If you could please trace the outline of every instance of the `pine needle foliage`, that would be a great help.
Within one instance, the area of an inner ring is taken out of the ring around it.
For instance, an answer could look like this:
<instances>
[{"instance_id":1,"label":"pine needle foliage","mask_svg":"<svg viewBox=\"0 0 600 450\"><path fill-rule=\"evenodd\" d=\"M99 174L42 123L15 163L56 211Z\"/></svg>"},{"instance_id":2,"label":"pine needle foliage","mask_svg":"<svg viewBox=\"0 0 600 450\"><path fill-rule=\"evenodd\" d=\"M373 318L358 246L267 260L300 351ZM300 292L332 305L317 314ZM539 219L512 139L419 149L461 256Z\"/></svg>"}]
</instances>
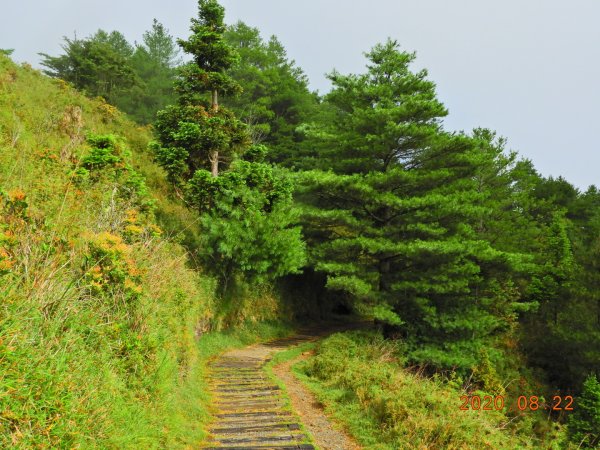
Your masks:
<instances>
[{"instance_id":1,"label":"pine needle foliage","mask_svg":"<svg viewBox=\"0 0 600 450\"><path fill-rule=\"evenodd\" d=\"M296 271L305 264L304 247L291 197L292 185L283 173L263 161L269 151L262 145L251 146L248 128L234 114L219 104L219 95L239 93L240 87L229 74L229 70L239 57L232 46L225 40L224 9L216 0L200 0L198 18L192 20L190 39L179 41L180 47L194 58L182 68L176 88L179 102L159 112L156 126L157 142L150 144L157 160L166 171L175 188L183 191L189 206L200 214L203 250L199 255L207 268L219 278L223 294L235 276L251 283L264 283Z\"/></svg>"},{"instance_id":2,"label":"pine needle foliage","mask_svg":"<svg viewBox=\"0 0 600 450\"><path fill-rule=\"evenodd\" d=\"M436 97L433 83L427 80L425 71L414 73L409 69L415 55L399 50L397 42L389 41L376 47L366 55L369 61L366 74L344 76L334 72L330 77L334 87L325 100L333 111L333 119L315 139L325 142L319 161L321 170L299 174L302 188L297 197L304 205L304 220L312 262L316 270L327 274L327 288L343 294L355 309L397 326L417 344L412 353L414 360L438 367L469 369L477 364L479 352L489 340L509 329L513 320L510 275L518 258L495 248L477 233L475 226L485 213L485 194L477 190L474 178L478 170L491 161L482 159L475 141L469 136L443 132L440 120L447 112Z\"/></svg>"}]
</instances>

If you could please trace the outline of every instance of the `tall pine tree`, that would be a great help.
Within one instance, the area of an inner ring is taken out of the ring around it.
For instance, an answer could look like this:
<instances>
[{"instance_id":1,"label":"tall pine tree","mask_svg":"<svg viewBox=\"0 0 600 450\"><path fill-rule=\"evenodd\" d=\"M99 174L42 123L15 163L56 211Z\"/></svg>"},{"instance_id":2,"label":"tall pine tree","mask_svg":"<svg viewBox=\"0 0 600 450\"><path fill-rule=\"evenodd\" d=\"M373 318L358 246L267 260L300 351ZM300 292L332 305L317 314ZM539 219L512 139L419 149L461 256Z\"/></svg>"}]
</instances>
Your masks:
<instances>
[{"instance_id":1,"label":"tall pine tree","mask_svg":"<svg viewBox=\"0 0 600 450\"><path fill-rule=\"evenodd\" d=\"M191 36L186 40L177 41L183 50L192 56L192 61L181 67L176 89L179 99L178 104L169 107L159 113L156 128L161 146L155 146L158 160L167 171L172 181L181 182L191 178L198 169L209 168L213 177L219 176L220 165L226 167L249 141L246 128L235 116L232 112L220 106L219 95L225 93L233 94L240 91L240 87L226 72L237 59L237 55L233 48L224 40L223 34L226 28L224 24L224 9L214 0L199 0L199 19L192 19Z\"/></svg>"},{"instance_id":2,"label":"tall pine tree","mask_svg":"<svg viewBox=\"0 0 600 450\"><path fill-rule=\"evenodd\" d=\"M135 72L144 83L141 89L119 102L119 106L129 113L140 123L150 123L155 120L157 111L164 109L167 105L173 103L176 99L173 85L176 73L176 66L180 64L178 56L179 50L173 37L169 35L168 30L155 19L150 30L145 32L141 43L136 45L135 51L131 58L131 64Z\"/></svg>"},{"instance_id":3,"label":"tall pine tree","mask_svg":"<svg viewBox=\"0 0 600 450\"><path fill-rule=\"evenodd\" d=\"M141 86L142 82L135 72L130 62L130 58L133 53L133 47L129 44L121 33L114 31L110 33L99 29L94 35L84 39L72 39L64 38L65 42L62 47L65 53L56 57L41 53L42 58L41 64L47 68L43 71L50 76L60 78L72 84L77 88L92 96L100 96L113 105L117 105L120 99L137 87Z\"/></svg>"},{"instance_id":4,"label":"tall pine tree","mask_svg":"<svg viewBox=\"0 0 600 450\"><path fill-rule=\"evenodd\" d=\"M243 88L242 95L235 97L229 96L223 100L250 128L253 142L267 144L270 149L268 157L271 161L290 166L298 162L298 144L303 136L296 129L311 117L317 105L317 96L309 91L306 75L289 59L283 46L274 35L267 42L261 37L258 29L251 27L241 22L227 28L225 38L240 54L240 60L230 68L229 73Z\"/></svg>"},{"instance_id":5,"label":"tall pine tree","mask_svg":"<svg viewBox=\"0 0 600 450\"><path fill-rule=\"evenodd\" d=\"M470 368L477 363L479 352L489 338L503 332L514 318L511 313L514 294L505 275L512 266L511 256L493 248L474 229L485 210L483 193L477 191L476 174L482 163L475 140L465 135L453 135L443 132L440 120L447 112L436 97L434 84L426 79L426 71L414 73L409 69L415 55L398 50L397 42L389 41L368 52L369 66L366 74L345 76L335 73L330 77L335 87L325 100L334 113L330 126L320 128L314 134L326 142L320 155L320 166L330 170L306 172L303 176L302 191L297 198L304 204L304 218L312 262L316 270L327 275L327 287L345 296L357 310L367 311L382 320L399 325L415 344L412 353L414 360L444 367Z\"/></svg>"},{"instance_id":6,"label":"tall pine tree","mask_svg":"<svg viewBox=\"0 0 600 450\"><path fill-rule=\"evenodd\" d=\"M216 0L199 0L199 18L192 20L192 34L189 39L178 41L182 48L193 56L193 60L182 68L176 90L179 96L178 103L159 112L156 127L158 141L151 145L159 162L166 170L171 181L184 191L188 205L199 213L202 230L202 252L199 256L209 270L220 279L222 292L226 292L231 280L241 279L251 283L262 283L298 270L305 263L305 251L299 227L295 226L296 213L292 205L292 185L285 175L264 161L268 149L261 145L251 146L247 128L233 113L220 105L219 99L222 94L235 94L241 88L226 72L237 59L236 51L222 38L225 30L223 9Z\"/></svg>"}]
</instances>

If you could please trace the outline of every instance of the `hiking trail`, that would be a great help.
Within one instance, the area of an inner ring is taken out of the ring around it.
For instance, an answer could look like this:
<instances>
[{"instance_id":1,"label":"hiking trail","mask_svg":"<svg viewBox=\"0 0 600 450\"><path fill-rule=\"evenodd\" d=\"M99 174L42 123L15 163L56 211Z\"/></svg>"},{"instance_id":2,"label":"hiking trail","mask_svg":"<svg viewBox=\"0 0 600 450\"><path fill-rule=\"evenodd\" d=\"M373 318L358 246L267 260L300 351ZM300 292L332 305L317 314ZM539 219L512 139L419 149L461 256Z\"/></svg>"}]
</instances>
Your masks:
<instances>
[{"instance_id":1,"label":"hiking trail","mask_svg":"<svg viewBox=\"0 0 600 450\"><path fill-rule=\"evenodd\" d=\"M299 397L306 399L308 408L301 408L306 424L302 423L302 418L290 409L283 393L277 383L266 372L264 367L275 353L306 342L315 341L326 335L322 330L304 330L295 336L233 350L227 352L215 359L210 366L210 375L209 380L216 410L216 420L209 429L210 437L208 448L216 450L265 449L287 450L298 449L310 450L315 449L314 442L323 450L347 450L360 448L344 433L332 425L310 393L292 376L285 378L286 387L293 383L294 397L292 405L297 404ZM307 410L311 417L306 417Z\"/></svg>"}]
</instances>

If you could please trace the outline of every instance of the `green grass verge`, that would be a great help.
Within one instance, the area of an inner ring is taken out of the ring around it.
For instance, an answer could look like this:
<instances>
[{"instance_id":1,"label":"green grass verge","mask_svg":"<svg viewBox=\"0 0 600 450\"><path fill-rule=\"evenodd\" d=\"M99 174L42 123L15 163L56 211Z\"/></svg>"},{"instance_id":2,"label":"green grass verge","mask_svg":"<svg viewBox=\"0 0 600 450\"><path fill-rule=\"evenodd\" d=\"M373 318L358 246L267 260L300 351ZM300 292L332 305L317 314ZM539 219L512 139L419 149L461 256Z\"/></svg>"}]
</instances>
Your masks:
<instances>
[{"instance_id":1,"label":"green grass verge","mask_svg":"<svg viewBox=\"0 0 600 450\"><path fill-rule=\"evenodd\" d=\"M342 389L332 389L321 382L308 376L305 371L307 365L306 361L300 361L291 367L292 373L321 403L325 408L326 414L332 418L360 443L373 449L387 449L391 447L377 444L379 437L377 422L364 414L362 407L357 403L337 401L348 393ZM306 351L314 350L319 344L311 342L277 353L267 367L269 374L274 377L273 367L296 358ZM279 386L285 390L284 384L278 381Z\"/></svg>"},{"instance_id":2,"label":"green grass verge","mask_svg":"<svg viewBox=\"0 0 600 450\"><path fill-rule=\"evenodd\" d=\"M461 411L459 399L463 393L460 387L439 378L425 378L412 373L403 368L401 346L385 341L375 332L356 331L335 334L315 345L315 355L293 366L293 373L311 391L324 406L326 413L343 425L365 449L384 450L432 448L456 449L479 448L483 449L552 448L564 448L564 437L560 432L547 434L544 440L509 425L510 418L498 411ZM279 355L279 360L294 357L299 352L289 352Z\"/></svg>"}]
</instances>

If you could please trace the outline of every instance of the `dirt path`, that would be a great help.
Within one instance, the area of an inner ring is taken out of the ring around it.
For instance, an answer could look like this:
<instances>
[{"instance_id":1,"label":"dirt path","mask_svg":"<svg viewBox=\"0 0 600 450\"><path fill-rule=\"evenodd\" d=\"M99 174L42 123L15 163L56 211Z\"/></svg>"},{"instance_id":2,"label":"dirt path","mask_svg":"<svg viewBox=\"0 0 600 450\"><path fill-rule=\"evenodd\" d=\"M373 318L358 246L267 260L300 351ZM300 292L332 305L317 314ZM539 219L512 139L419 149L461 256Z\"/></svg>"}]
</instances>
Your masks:
<instances>
[{"instance_id":1,"label":"dirt path","mask_svg":"<svg viewBox=\"0 0 600 450\"><path fill-rule=\"evenodd\" d=\"M279 379L285 384L287 392L290 398L293 409L297 412L306 428L313 437L315 442L320 449L325 450L360 450L361 448L353 439L343 432L332 426L332 423L324 413L320 404L311 392L307 390L304 386L291 372L291 367L298 362L307 358L308 354L303 354L296 358L278 365L274 368L274 372Z\"/></svg>"},{"instance_id":2,"label":"dirt path","mask_svg":"<svg viewBox=\"0 0 600 450\"><path fill-rule=\"evenodd\" d=\"M214 361L211 366L211 388L215 401L217 422L209 429L211 436L210 449L273 449L282 450L303 449L307 450L316 448L310 443L311 440L304 431L299 417L287 408L283 395L276 384L268 376L264 370L264 366L274 353L304 342L313 341L321 337L324 333L307 331L291 338L281 339L270 343L255 345L225 353ZM345 435L332 427L328 420L307 392L301 392L297 380L290 375L294 381L286 377L285 383L291 394L293 407L298 406L304 397L306 403L312 405L310 409L299 408L307 430L311 433L318 445L323 449L353 450L360 448L350 442Z\"/></svg>"}]
</instances>

